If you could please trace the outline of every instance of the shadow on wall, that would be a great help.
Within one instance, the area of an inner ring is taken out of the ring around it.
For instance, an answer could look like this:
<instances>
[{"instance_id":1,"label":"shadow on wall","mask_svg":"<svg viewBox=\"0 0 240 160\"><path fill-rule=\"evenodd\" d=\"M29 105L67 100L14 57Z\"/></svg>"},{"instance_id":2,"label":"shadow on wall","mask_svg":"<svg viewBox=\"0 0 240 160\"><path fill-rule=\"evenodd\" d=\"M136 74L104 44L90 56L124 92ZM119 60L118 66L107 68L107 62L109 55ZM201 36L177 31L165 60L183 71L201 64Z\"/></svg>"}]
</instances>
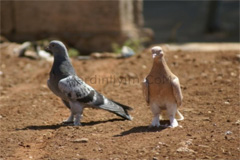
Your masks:
<instances>
[{"instance_id":1,"label":"shadow on wall","mask_svg":"<svg viewBox=\"0 0 240 160\"><path fill-rule=\"evenodd\" d=\"M177 1L150 1L144 0L144 13L145 27L148 27L154 30L155 36L155 43L170 42L188 42L192 41L199 42L205 41L206 42L223 42L221 41L230 42L239 42L239 2L237 1L183 1L175 2Z\"/></svg>"}]
</instances>

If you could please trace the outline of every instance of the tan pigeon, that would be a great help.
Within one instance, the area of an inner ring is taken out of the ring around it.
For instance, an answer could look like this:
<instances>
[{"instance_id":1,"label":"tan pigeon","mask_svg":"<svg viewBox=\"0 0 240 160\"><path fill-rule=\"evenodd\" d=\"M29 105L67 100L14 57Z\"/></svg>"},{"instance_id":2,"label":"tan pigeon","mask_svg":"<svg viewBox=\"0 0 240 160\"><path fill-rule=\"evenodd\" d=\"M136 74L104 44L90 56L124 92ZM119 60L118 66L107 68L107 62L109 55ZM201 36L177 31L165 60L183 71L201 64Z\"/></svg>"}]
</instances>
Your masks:
<instances>
[{"instance_id":1,"label":"tan pigeon","mask_svg":"<svg viewBox=\"0 0 240 160\"><path fill-rule=\"evenodd\" d=\"M153 119L151 125L151 126L155 127L159 127L160 126L159 115L161 120L170 120L170 126L168 127L177 127L178 125L177 119L178 120L183 120L184 118L180 112L179 112L177 108L181 106L183 97L182 94L178 77L172 73L167 65L167 64L164 57L164 52L163 52L161 47L156 46L152 48L153 64L152 68L148 76L144 79L143 85L143 92L146 99L146 101L150 107L153 114Z\"/></svg>"}]
</instances>

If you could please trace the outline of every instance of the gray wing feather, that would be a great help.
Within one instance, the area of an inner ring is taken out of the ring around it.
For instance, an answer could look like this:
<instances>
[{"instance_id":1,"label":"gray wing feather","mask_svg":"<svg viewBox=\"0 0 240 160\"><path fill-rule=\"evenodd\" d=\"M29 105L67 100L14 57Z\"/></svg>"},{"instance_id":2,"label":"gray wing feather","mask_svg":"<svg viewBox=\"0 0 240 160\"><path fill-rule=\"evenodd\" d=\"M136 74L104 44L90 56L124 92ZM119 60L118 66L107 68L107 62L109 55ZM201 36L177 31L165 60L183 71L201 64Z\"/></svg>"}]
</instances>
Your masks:
<instances>
[{"instance_id":1,"label":"gray wing feather","mask_svg":"<svg viewBox=\"0 0 240 160\"><path fill-rule=\"evenodd\" d=\"M78 77L74 75L73 76L69 76L59 81L58 86L61 92L65 94L68 98L68 99L73 100L77 100L82 99L88 96L92 93L93 89Z\"/></svg>"},{"instance_id":2,"label":"gray wing feather","mask_svg":"<svg viewBox=\"0 0 240 160\"><path fill-rule=\"evenodd\" d=\"M88 85L78 77L74 75L75 76L69 76L59 81L58 86L61 92L66 96L67 96L70 101L78 101L78 102L90 105L93 107L104 109L114 113L126 119L132 120L130 119L132 119L130 115L129 116L127 110L130 110L131 108L118 103L115 103L110 100L109 100L99 93L93 89L93 88Z\"/></svg>"}]
</instances>

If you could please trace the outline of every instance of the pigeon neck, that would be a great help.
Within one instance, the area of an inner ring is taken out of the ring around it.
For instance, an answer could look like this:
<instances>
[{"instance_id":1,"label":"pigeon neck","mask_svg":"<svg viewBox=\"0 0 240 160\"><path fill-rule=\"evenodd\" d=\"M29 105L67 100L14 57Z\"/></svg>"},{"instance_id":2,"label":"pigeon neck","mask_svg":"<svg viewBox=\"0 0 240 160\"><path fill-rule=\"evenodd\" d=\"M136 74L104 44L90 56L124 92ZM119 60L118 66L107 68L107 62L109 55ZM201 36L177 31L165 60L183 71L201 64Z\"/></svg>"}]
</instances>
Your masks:
<instances>
[{"instance_id":1,"label":"pigeon neck","mask_svg":"<svg viewBox=\"0 0 240 160\"><path fill-rule=\"evenodd\" d=\"M54 55L54 63L55 65L59 65L63 62L65 61L69 61L69 57L66 55L56 54L58 55Z\"/></svg>"},{"instance_id":2,"label":"pigeon neck","mask_svg":"<svg viewBox=\"0 0 240 160\"><path fill-rule=\"evenodd\" d=\"M58 73L62 75L66 75L66 76L70 75L74 75L75 73L75 72L68 56L69 55L64 55L66 56L59 54L58 55L54 55L54 60L52 70L53 72Z\"/></svg>"},{"instance_id":3,"label":"pigeon neck","mask_svg":"<svg viewBox=\"0 0 240 160\"><path fill-rule=\"evenodd\" d=\"M54 59L63 59L68 60L69 58L68 54L65 52L59 52L56 54L54 54Z\"/></svg>"},{"instance_id":4,"label":"pigeon neck","mask_svg":"<svg viewBox=\"0 0 240 160\"><path fill-rule=\"evenodd\" d=\"M160 58L162 59L156 59L158 58L154 59L152 70L155 70L156 71L157 69L160 74L168 75L166 74L171 74L171 72L168 66L167 65L167 64L164 57Z\"/></svg>"}]
</instances>

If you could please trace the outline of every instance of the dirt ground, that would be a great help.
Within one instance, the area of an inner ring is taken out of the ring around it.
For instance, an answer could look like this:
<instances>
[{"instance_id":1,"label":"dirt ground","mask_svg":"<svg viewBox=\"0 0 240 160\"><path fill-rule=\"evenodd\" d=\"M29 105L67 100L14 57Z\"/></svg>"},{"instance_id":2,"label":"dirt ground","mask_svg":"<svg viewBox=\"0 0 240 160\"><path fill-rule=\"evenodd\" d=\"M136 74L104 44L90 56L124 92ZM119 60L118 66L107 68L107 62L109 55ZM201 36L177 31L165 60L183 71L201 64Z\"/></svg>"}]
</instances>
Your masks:
<instances>
[{"instance_id":1,"label":"dirt ground","mask_svg":"<svg viewBox=\"0 0 240 160\"><path fill-rule=\"evenodd\" d=\"M239 101L239 51L198 52L168 51L166 55L167 62L172 70L180 79L184 98L183 104L180 110L186 119L179 122L179 127L173 129L153 128L148 128L152 118L151 110L146 104L143 97L140 83L150 70L152 65L152 60L149 49L127 59L112 59L80 61L73 59L73 64L79 76L104 95L119 102L130 106L135 109L129 113L134 117L133 121L125 121L111 113L101 110L85 109L82 121L82 126L77 127L64 125L60 123L69 116L69 111L56 96L51 93L46 84L52 63L42 60L33 60L26 58L21 58L11 55L12 47L6 46L1 48L1 83L0 90L1 94L0 101L0 146L0 160L40 159L59 160L67 159L75 160L80 159L85 160L105 160L109 159L120 160L124 159L129 160L144 159L149 160L172 159L224 159L237 160L240 156L239 128L240 124Z\"/></svg>"}]
</instances>

